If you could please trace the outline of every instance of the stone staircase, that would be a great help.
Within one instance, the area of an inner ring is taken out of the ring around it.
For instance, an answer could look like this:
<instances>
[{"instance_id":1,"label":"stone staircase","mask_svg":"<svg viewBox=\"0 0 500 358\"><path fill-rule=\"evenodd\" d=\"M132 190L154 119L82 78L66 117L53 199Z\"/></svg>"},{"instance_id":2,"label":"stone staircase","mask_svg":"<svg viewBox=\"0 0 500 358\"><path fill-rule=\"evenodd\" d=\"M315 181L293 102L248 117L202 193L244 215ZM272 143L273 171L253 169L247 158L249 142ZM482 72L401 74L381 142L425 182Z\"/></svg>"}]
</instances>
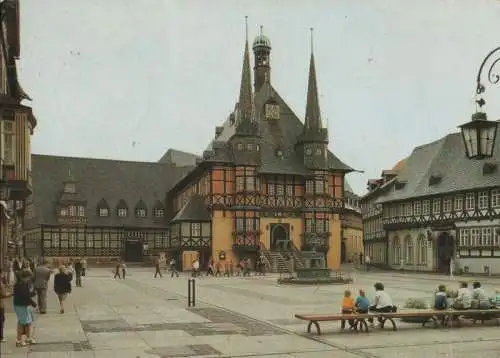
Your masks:
<instances>
[{"instance_id":1,"label":"stone staircase","mask_svg":"<svg viewBox=\"0 0 500 358\"><path fill-rule=\"evenodd\" d=\"M292 274L295 270L295 268L305 268L305 263L301 253L296 246L292 244L290 248L286 250L280 250L272 251L268 249L261 243L261 247L260 250L264 258L264 262L266 266L266 271L269 272L284 274Z\"/></svg>"}]
</instances>

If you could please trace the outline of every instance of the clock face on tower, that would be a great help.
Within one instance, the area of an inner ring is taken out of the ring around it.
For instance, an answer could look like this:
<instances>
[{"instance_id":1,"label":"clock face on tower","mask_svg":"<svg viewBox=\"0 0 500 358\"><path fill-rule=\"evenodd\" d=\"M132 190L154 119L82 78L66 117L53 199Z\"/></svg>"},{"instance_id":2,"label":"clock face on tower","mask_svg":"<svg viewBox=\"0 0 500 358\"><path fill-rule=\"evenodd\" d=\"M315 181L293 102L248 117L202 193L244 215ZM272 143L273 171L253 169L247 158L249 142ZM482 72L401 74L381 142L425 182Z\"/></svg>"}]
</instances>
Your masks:
<instances>
[{"instance_id":1,"label":"clock face on tower","mask_svg":"<svg viewBox=\"0 0 500 358\"><path fill-rule=\"evenodd\" d=\"M276 120L280 118L280 106L276 104L266 104L265 107L265 115L266 119L271 120Z\"/></svg>"}]
</instances>

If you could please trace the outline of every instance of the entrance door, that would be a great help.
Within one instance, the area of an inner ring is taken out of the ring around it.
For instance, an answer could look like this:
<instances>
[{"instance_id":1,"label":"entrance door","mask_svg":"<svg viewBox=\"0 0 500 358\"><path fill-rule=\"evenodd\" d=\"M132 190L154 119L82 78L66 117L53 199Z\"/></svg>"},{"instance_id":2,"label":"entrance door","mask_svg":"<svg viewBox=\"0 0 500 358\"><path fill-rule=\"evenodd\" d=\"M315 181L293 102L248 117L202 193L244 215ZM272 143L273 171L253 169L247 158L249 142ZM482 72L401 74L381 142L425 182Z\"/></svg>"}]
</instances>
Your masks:
<instances>
[{"instance_id":1,"label":"entrance door","mask_svg":"<svg viewBox=\"0 0 500 358\"><path fill-rule=\"evenodd\" d=\"M143 245L141 241L137 240L130 240L125 242L125 258L124 258L126 262L142 262L143 260Z\"/></svg>"},{"instance_id":2,"label":"entrance door","mask_svg":"<svg viewBox=\"0 0 500 358\"><path fill-rule=\"evenodd\" d=\"M289 224L271 224L270 230L271 234L271 250L281 250L290 248L289 237Z\"/></svg>"},{"instance_id":3,"label":"entrance door","mask_svg":"<svg viewBox=\"0 0 500 358\"><path fill-rule=\"evenodd\" d=\"M439 236L437 240L437 258L438 270L441 272L449 273L450 267L450 260L454 257L455 251L455 241L453 237L447 232L442 232Z\"/></svg>"}]
</instances>

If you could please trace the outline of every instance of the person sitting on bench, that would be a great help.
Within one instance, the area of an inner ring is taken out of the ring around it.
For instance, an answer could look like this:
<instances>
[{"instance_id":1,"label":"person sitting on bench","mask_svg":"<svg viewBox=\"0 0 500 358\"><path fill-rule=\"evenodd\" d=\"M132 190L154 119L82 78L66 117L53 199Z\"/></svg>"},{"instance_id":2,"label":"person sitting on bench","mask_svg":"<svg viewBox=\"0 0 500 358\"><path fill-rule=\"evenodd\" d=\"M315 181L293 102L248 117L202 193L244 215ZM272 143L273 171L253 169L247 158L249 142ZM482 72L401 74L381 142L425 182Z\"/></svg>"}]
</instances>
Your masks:
<instances>
[{"instance_id":1,"label":"person sitting on bench","mask_svg":"<svg viewBox=\"0 0 500 358\"><path fill-rule=\"evenodd\" d=\"M372 305L369 307L369 311L374 312L387 313L391 312L395 312L395 306L394 306L391 298L388 293L384 291L384 286L381 282L374 283L375 294ZM369 321L372 327L376 327L375 326L373 318L370 318ZM380 318L379 321L380 323Z\"/></svg>"},{"instance_id":2,"label":"person sitting on bench","mask_svg":"<svg viewBox=\"0 0 500 358\"><path fill-rule=\"evenodd\" d=\"M438 290L435 295L434 304L434 309L439 310L446 310L448 307L446 289L445 285L438 285Z\"/></svg>"},{"instance_id":3,"label":"person sitting on bench","mask_svg":"<svg viewBox=\"0 0 500 358\"><path fill-rule=\"evenodd\" d=\"M368 299L365 294L365 291L362 289L359 290L359 295L356 299L355 303L356 311L357 313L364 314L368 313L370 304Z\"/></svg>"},{"instance_id":4,"label":"person sitting on bench","mask_svg":"<svg viewBox=\"0 0 500 358\"><path fill-rule=\"evenodd\" d=\"M355 313L355 302L351 294L351 290L345 290L343 299L342 300L342 306L341 310L342 314L351 314ZM350 319L349 322L350 328L354 328L354 320Z\"/></svg>"},{"instance_id":5,"label":"person sitting on bench","mask_svg":"<svg viewBox=\"0 0 500 358\"><path fill-rule=\"evenodd\" d=\"M472 296L470 290L469 291L467 282L461 282L457 297L454 302L453 307L454 309L461 310L467 309L471 308L471 302Z\"/></svg>"}]
</instances>

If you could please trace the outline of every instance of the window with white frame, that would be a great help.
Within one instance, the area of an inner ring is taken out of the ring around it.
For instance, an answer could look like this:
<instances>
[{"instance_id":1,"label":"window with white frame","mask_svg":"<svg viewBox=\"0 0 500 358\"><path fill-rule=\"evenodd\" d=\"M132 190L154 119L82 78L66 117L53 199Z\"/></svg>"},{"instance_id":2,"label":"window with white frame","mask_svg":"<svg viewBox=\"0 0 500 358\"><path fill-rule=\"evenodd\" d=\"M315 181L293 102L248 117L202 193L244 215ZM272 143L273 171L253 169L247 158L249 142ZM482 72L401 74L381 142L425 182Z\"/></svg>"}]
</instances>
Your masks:
<instances>
[{"instance_id":1,"label":"window with white frame","mask_svg":"<svg viewBox=\"0 0 500 358\"><path fill-rule=\"evenodd\" d=\"M424 235L420 235L417 239L417 249L418 255L417 262L422 265L427 264L427 240L425 236Z\"/></svg>"},{"instance_id":2,"label":"window with white frame","mask_svg":"<svg viewBox=\"0 0 500 358\"><path fill-rule=\"evenodd\" d=\"M109 209L107 208L99 208L99 216L101 217L105 217L109 216Z\"/></svg>"},{"instance_id":3,"label":"window with white frame","mask_svg":"<svg viewBox=\"0 0 500 358\"><path fill-rule=\"evenodd\" d=\"M315 182L315 191L317 194L321 194L325 192L325 181L322 179L316 179Z\"/></svg>"},{"instance_id":4,"label":"window with white frame","mask_svg":"<svg viewBox=\"0 0 500 358\"><path fill-rule=\"evenodd\" d=\"M201 224L199 223L191 223L191 236L194 237L200 237L201 235Z\"/></svg>"},{"instance_id":5,"label":"window with white frame","mask_svg":"<svg viewBox=\"0 0 500 358\"><path fill-rule=\"evenodd\" d=\"M488 207L488 192L486 191L484 192L480 192L478 195L478 208L481 209L487 209Z\"/></svg>"},{"instance_id":6,"label":"window with white frame","mask_svg":"<svg viewBox=\"0 0 500 358\"><path fill-rule=\"evenodd\" d=\"M493 246L497 248L499 248L500 246L500 227L496 227L494 228L493 229L494 232L493 237Z\"/></svg>"},{"instance_id":7,"label":"window with white frame","mask_svg":"<svg viewBox=\"0 0 500 358\"><path fill-rule=\"evenodd\" d=\"M401 217L405 216L405 208L404 204L399 204L398 209L399 211L399 215L397 215Z\"/></svg>"},{"instance_id":8,"label":"window with white frame","mask_svg":"<svg viewBox=\"0 0 500 358\"><path fill-rule=\"evenodd\" d=\"M392 250L393 252L393 264L399 265L400 264L401 256L401 248L400 241L398 237L395 237L393 240Z\"/></svg>"},{"instance_id":9,"label":"window with white frame","mask_svg":"<svg viewBox=\"0 0 500 358\"><path fill-rule=\"evenodd\" d=\"M441 200L439 199L434 199L433 202L433 214L440 214L441 210Z\"/></svg>"},{"instance_id":10,"label":"window with white frame","mask_svg":"<svg viewBox=\"0 0 500 358\"><path fill-rule=\"evenodd\" d=\"M491 191L491 207L494 208L500 208L500 189L496 189Z\"/></svg>"},{"instance_id":11,"label":"window with white frame","mask_svg":"<svg viewBox=\"0 0 500 358\"><path fill-rule=\"evenodd\" d=\"M413 214L413 210L412 203L406 203L405 206L405 216L412 216Z\"/></svg>"},{"instance_id":12,"label":"window with white frame","mask_svg":"<svg viewBox=\"0 0 500 358\"><path fill-rule=\"evenodd\" d=\"M468 193L466 194L465 203L465 209L468 210L474 210L475 208L475 197L474 193Z\"/></svg>"},{"instance_id":13,"label":"window with white frame","mask_svg":"<svg viewBox=\"0 0 500 358\"><path fill-rule=\"evenodd\" d=\"M118 217L126 217L127 215L127 209L125 208L119 208L117 211Z\"/></svg>"},{"instance_id":14,"label":"window with white frame","mask_svg":"<svg viewBox=\"0 0 500 358\"><path fill-rule=\"evenodd\" d=\"M461 247L465 247L470 246L470 229L466 228L461 228L459 232L459 246Z\"/></svg>"},{"instance_id":15,"label":"window with white frame","mask_svg":"<svg viewBox=\"0 0 500 358\"><path fill-rule=\"evenodd\" d=\"M160 208L155 208L153 211L153 215L158 218L159 217L163 217L164 215L164 209Z\"/></svg>"},{"instance_id":16,"label":"window with white frame","mask_svg":"<svg viewBox=\"0 0 500 358\"><path fill-rule=\"evenodd\" d=\"M274 196L275 194L275 184L271 183L268 183L267 186L267 194L271 196Z\"/></svg>"},{"instance_id":17,"label":"window with white frame","mask_svg":"<svg viewBox=\"0 0 500 358\"><path fill-rule=\"evenodd\" d=\"M135 211L135 213L136 217L141 218L146 217L146 209L141 208L137 208Z\"/></svg>"},{"instance_id":18,"label":"window with white frame","mask_svg":"<svg viewBox=\"0 0 500 358\"><path fill-rule=\"evenodd\" d=\"M422 203L422 214L425 215L429 215L430 211L430 201L428 200L423 200Z\"/></svg>"},{"instance_id":19,"label":"window with white frame","mask_svg":"<svg viewBox=\"0 0 500 358\"><path fill-rule=\"evenodd\" d=\"M284 188L283 184L276 184L276 195L279 196L283 196L284 194Z\"/></svg>"},{"instance_id":20,"label":"window with white frame","mask_svg":"<svg viewBox=\"0 0 500 358\"><path fill-rule=\"evenodd\" d=\"M313 194L314 192L314 181L312 180L306 180L305 185L305 193L308 194Z\"/></svg>"},{"instance_id":21,"label":"window with white frame","mask_svg":"<svg viewBox=\"0 0 500 358\"><path fill-rule=\"evenodd\" d=\"M83 217L85 216L85 207L83 206L78 206L78 216Z\"/></svg>"},{"instance_id":22,"label":"window with white frame","mask_svg":"<svg viewBox=\"0 0 500 358\"><path fill-rule=\"evenodd\" d=\"M416 201L413 203L413 207L414 215L417 216L421 215L421 203L420 201Z\"/></svg>"},{"instance_id":23,"label":"window with white frame","mask_svg":"<svg viewBox=\"0 0 500 358\"><path fill-rule=\"evenodd\" d=\"M447 197L443 199L443 211L444 213L448 213L452 211L452 198L448 197Z\"/></svg>"},{"instance_id":24,"label":"window with white frame","mask_svg":"<svg viewBox=\"0 0 500 358\"><path fill-rule=\"evenodd\" d=\"M413 264L414 262L414 246L413 239L410 237L406 237L405 241L406 253L406 263L409 264Z\"/></svg>"},{"instance_id":25,"label":"window with white frame","mask_svg":"<svg viewBox=\"0 0 500 358\"><path fill-rule=\"evenodd\" d=\"M492 246L492 228L490 227L483 227L481 230L481 246L485 246L488 247Z\"/></svg>"},{"instance_id":26,"label":"window with white frame","mask_svg":"<svg viewBox=\"0 0 500 358\"><path fill-rule=\"evenodd\" d=\"M456 195L454 199L454 210L457 211L462 211L463 209L463 196L461 195Z\"/></svg>"},{"instance_id":27,"label":"window with white frame","mask_svg":"<svg viewBox=\"0 0 500 358\"><path fill-rule=\"evenodd\" d=\"M470 240L470 244L472 247L476 247L480 245L481 229L479 228L473 228L471 229Z\"/></svg>"}]
</instances>

